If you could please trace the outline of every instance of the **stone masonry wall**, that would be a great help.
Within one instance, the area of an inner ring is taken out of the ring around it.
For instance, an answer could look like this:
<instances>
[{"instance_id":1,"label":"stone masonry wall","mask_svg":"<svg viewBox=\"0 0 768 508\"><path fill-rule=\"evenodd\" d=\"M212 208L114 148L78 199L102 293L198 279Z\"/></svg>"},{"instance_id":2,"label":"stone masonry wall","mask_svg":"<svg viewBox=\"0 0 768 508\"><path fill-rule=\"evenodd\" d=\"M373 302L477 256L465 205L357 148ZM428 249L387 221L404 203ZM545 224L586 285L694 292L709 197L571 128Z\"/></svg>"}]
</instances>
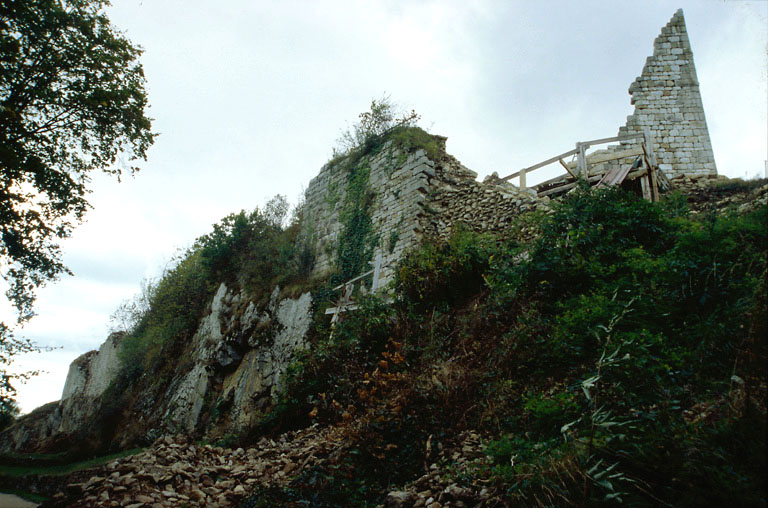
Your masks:
<instances>
[{"instance_id":1,"label":"stone masonry wall","mask_svg":"<svg viewBox=\"0 0 768 508\"><path fill-rule=\"evenodd\" d=\"M444 151L445 137L435 136L442 148L440 155L431 160L422 148L409 154L388 144L367 162L370 168L369 188L374 196L371 211L372 222L379 239L374 255L381 253L383 258L382 283L392 280L395 267L406 251L418 245L425 238L446 239L460 222L471 230L480 232L489 231L502 232L508 230L515 217L526 210L547 208L548 198L538 199L532 191L520 191L516 186L492 176L481 183L476 180L477 175ZM344 227L338 217L346 199L347 171L339 164L324 167L319 175L311 181L306 194L307 225L305 231L314 238L316 258L313 275L322 276L333 271L337 255L337 243Z\"/></svg>"},{"instance_id":2,"label":"stone masonry wall","mask_svg":"<svg viewBox=\"0 0 768 508\"><path fill-rule=\"evenodd\" d=\"M627 123L619 129L619 135L642 133L647 126L654 139L659 167L672 178L677 173L692 175L709 175L717 172L692 53L682 9L679 9L654 41L654 54L647 59L641 75L630 86L631 103L636 107L634 113L627 117ZM622 150L640 141L623 142Z\"/></svg>"},{"instance_id":3,"label":"stone masonry wall","mask_svg":"<svg viewBox=\"0 0 768 508\"><path fill-rule=\"evenodd\" d=\"M445 241L460 223L472 231L481 232L512 233L511 227L515 218L522 213L535 209L544 210L548 209L549 197L538 198L532 190L522 191L516 186L500 179L495 173L489 176L481 183L476 180L477 174L463 166L458 160L446 154L436 166L435 176L430 181L429 199L420 218L422 230L430 236Z\"/></svg>"},{"instance_id":4,"label":"stone masonry wall","mask_svg":"<svg viewBox=\"0 0 768 508\"><path fill-rule=\"evenodd\" d=\"M363 163L370 167L368 186L373 191L374 199L370 209L372 224L380 239L373 255L381 254L383 259L382 282L385 283L392 279L394 268L404 251L416 245L421 238L417 216L421 212L428 186L428 180L434 173L435 162L429 159L423 149L409 153L386 144L379 152ZM334 270L337 253L338 240L344 229L339 217L345 203L348 183L348 173L341 163L324 166L318 176L310 181L305 197L306 211L306 232L313 240L316 258L312 276L326 276Z\"/></svg>"}]
</instances>

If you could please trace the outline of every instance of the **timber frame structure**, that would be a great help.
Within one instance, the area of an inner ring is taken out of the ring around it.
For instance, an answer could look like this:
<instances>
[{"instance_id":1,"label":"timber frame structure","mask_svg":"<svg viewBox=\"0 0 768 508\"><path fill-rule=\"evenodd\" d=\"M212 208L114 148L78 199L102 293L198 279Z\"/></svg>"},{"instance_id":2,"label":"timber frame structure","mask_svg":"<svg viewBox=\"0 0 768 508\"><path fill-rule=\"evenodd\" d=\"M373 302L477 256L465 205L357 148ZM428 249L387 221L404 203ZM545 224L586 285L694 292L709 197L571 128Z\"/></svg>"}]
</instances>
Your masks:
<instances>
[{"instance_id":1,"label":"timber frame structure","mask_svg":"<svg viewBox=\"0 0 768 508\"><path fill-rule=\"evenodd\" d=\"M566 173L530 187L540 196L555 196L576 187L580 180L597 187L614 186L639 179L642 196L649 201L659 201L659 189L669 189L669 182L657 165L653 139L650 130L646 128L642 134L631 134L599 139L576 143L576 148L550 158L537 164L520 170L500 179L506 181L519 178L519 188L524 191L527 187L527 174L557 162L565 169ZM630 141L640 139L640 144L627 149L597 153L588 158L586 152L590 147L608 143ZM566 163L564 158L576 156L576 162ZM602 165L602 167L590 170L590 166ZM611 166L605 167L606 162L615 162Z\"/></svg>"}]
</instances>

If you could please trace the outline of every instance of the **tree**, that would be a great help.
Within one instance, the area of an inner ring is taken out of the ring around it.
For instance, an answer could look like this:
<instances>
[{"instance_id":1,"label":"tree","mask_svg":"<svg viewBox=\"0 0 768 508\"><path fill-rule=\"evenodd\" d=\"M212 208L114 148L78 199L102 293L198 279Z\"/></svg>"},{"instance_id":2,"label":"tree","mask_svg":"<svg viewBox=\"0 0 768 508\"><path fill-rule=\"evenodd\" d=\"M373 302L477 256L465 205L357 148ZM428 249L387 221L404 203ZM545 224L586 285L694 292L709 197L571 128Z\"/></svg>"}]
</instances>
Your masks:
<instances>
[{"instance_id":1,"label":"tree","mask_svg":"<svg viewBox=\"0 0 768 508\"><path fill-rule=\"evenodd\" d=\"M10 426L19 414L20 413L20 409L14 400L10 400L8 401L0 401L0 431L1 431Z\"/></svg>"},{"instance_id":2,"label":"tree","mask_svg":"<svg viewBox=\"0 0 768 508\"><path fill-rule=\"evenodd\" d=\"M61 261L58 240L68 237L90 206L87 200L91 171L101 170L119 177L125 172L132 174L139 169L130 165L134 160L143 159L156 134L151 132L151 121L145 114L147 103L143 70L138 59L142 51L112 26L102 9L109 3L104 0L0 0L0 272L9 285L7 295L17 310L19 323L31 318L36 289L68 271ZM0 327L1 355L12 355L19 352L9 335L9 327ZM0 399L8 385L5 370L0 370Z\"/></svg>"}]
</instances>

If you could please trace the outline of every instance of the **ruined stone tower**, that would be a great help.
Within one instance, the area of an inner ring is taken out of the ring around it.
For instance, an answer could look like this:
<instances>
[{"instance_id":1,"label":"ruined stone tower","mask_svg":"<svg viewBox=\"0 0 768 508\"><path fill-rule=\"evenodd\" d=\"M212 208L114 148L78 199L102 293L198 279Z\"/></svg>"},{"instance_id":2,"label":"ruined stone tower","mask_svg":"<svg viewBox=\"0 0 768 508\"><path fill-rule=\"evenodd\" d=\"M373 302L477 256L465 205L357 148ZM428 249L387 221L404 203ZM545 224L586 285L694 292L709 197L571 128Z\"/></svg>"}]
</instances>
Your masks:
<instances>
[{"instance_id":1,"label":"ruined stone tower","mask_svg":"<svg viewBox=\"0 0 768 508\"><path fill-rule=\"evenodd\" d=\"M647 58L642 74L629 86L631 102L635 107L634 113L627 117L627 123L619 129L619 135L642 133L645 127L649 128L655 139L660 169L672 177L675 173L703 175L717 173L695 67L682 9L679 9L655 40L653 55ZM628 145L638 141L623 143Z\"/></svg>"}]
</instances>

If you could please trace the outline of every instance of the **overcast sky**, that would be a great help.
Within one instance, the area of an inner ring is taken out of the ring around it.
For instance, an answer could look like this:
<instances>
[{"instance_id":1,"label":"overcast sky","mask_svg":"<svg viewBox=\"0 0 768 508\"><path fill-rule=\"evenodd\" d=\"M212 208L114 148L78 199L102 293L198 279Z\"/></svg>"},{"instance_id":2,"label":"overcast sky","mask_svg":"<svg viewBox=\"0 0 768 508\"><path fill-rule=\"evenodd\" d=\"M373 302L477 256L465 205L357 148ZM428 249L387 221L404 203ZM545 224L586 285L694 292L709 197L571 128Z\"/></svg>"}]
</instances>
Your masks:
<instances>
[{"instance_id":1,"label":"overcast sky","mask_svg":"<svg viewBox=\"0 0 768 508\"><path fill-rule=\"evenodd\" d=\"M295 203L329 156L341 130L385 92L396 102L421 114L423 128L448 137L447 150L482 177L495 171L505 175L574 147L575 142L614 135L632 112L627 88L641 71L656 36L678 8L683 7L719 173L734 177L762 176L767 155L766 67L768 2L708 0L690 1L582 1L285 1L113 0L109 18L135 43L141 45L154 129L160 133L140 174L120 183L105 177L94 178L89 219L63 245L64 261L76 274L40 290L36 317L22 332L42 345L62 347L56 351L22 358L17 366L49 370L20 389L19 401L23 412L60 397L69 362L84 352L98 347L108 333L108 318L120 302L136 293L142 278L156 276L176 249L186 247L226 214L262 205L278 193Z\"/></svg>"}]
</instances>

